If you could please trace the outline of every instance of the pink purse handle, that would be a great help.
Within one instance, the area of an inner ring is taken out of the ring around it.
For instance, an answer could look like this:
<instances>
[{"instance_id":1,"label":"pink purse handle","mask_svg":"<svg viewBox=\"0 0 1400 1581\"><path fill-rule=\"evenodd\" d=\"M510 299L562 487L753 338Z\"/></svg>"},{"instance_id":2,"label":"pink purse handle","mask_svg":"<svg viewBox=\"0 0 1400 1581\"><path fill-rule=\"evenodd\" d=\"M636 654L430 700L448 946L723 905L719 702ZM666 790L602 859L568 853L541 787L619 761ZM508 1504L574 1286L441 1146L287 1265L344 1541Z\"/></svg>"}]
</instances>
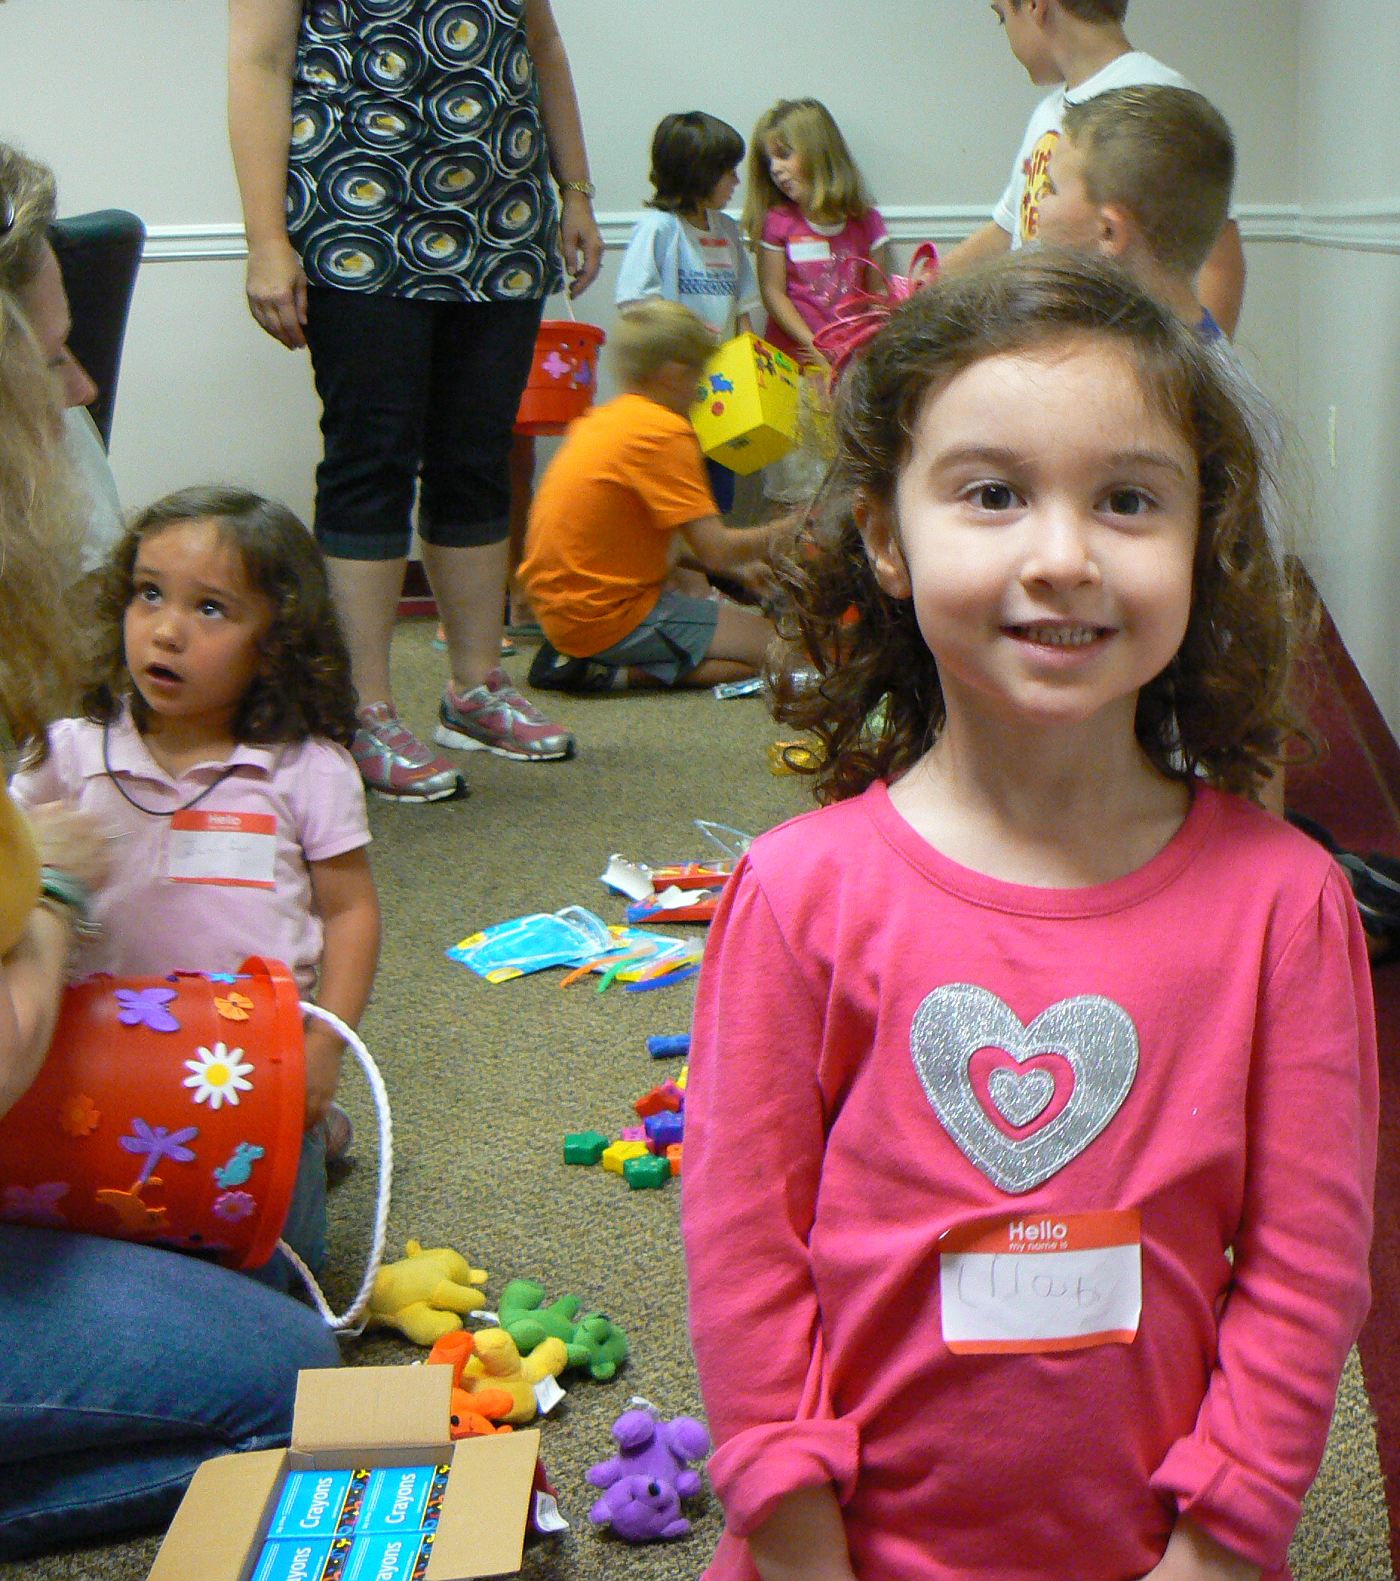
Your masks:
<instances>
[{"instance_id":1,"label":"pink purse handle","mask_svg":"<svg viewBox=\"0 0 1400 1581\"><path fill-rule=\"evenodd\" d=\"M814 346L831 367L833 387L853 356L882 328L894 306L907 299L930 282L938 268L937 248L930 242L923 242L914 250L908 275L891 275L869 260L861 260L863 267L873 270L885 284L883 293L856 289L840 300L834 319L816 331L813 337Z\"/></svg>"}]
</instances>

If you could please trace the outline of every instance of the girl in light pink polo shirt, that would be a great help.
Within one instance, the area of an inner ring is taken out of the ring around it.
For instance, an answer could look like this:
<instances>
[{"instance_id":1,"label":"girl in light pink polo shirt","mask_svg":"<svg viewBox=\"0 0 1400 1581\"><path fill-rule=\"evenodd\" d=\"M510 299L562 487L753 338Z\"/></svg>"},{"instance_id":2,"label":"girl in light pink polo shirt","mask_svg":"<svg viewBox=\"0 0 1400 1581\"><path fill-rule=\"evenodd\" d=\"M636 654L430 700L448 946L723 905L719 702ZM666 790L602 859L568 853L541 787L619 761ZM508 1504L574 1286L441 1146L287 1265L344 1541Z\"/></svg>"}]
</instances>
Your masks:
<instances>
[{"instance_id":1,"label":"girl in light pink polo shirt","mask_svg":"<svg viewBox=\"0 0 1400 1581\"><path fill-rule=\"evenodd\" d=\"M92 813L118 838L112 883L93 902L102 933L81 955L78 969L141 977L174 971L233 972L252 954L284 960L308 997L355 1026L367 1002L379 953L379 910L366 849L369 839L361 779L346 748L355 727L353 690L319 551L304 525L287 508L237 489L194 488L163 498L137 517L109 561L99 605L102 645L81 717L50 727L48 758L14 777L14 795L26 804L66 801ZM319 1021L306 1027L307 1141L285 1238L314 1269L324 1260L325 1121L335 1093L342 1051L339 1038Z\"/></svg>"}]
</instances>

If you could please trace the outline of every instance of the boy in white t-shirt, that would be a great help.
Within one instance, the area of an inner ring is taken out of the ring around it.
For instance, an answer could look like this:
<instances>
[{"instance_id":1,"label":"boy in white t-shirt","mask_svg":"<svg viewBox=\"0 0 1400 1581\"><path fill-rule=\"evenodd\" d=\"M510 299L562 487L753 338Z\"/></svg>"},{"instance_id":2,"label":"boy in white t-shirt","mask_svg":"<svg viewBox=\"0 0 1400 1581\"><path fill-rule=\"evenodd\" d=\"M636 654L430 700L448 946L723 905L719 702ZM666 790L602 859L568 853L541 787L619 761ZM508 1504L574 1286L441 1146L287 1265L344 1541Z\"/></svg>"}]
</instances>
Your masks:
<instances>
[{"instance_id":1,"label":"boy in white t-shirt","mask_svg":"<svg viewBox=\"0 0 1400 1581\"><path fill-rule=\"evenodd\" d=\"M1134 86L1159 85L1191 89L1191 82L1150 55L1132 48L1123 26L1129 0L992 0L992 8L1005 28L1011 51L1037 86L1057 85L1032 112L1008 183L990 221L943 256L942 268L957 270L1037 239L1040 199L1045 186L1051 154L1061 134L1065 107L1108 91ZM1244 296L1245 266L1237 225L1228 220L1196 280L1196 293L1226 334L1234 334Z\"/></svg>"}]
</instances>

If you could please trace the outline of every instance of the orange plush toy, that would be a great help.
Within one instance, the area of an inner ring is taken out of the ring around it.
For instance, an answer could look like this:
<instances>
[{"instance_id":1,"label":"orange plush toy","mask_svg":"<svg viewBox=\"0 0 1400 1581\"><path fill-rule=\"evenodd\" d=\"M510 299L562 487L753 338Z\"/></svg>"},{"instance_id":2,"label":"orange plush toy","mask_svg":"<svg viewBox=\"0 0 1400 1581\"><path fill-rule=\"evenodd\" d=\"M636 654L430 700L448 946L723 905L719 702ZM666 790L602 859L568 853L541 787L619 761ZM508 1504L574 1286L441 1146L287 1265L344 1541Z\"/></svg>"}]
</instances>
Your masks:
<instances>
[{"instance_id":1,"label":"orange plush toy","mask_svg":"<svg viewBox=\"0 0 1400 1581\"><path fill-rule=\"evenodd\" d=\"M463 1369L475 1350L474 1335L465 1329L444 1334L433 1345L427 1358L428 1364L446 1364L453 1368L451 1399L450 1436L455 1439L511 1432L512 1428L502 1420L514 1409L515 1400L509 1390L484 1388L471 1393L461 1387Z\"/></svg>"}]
</instances>

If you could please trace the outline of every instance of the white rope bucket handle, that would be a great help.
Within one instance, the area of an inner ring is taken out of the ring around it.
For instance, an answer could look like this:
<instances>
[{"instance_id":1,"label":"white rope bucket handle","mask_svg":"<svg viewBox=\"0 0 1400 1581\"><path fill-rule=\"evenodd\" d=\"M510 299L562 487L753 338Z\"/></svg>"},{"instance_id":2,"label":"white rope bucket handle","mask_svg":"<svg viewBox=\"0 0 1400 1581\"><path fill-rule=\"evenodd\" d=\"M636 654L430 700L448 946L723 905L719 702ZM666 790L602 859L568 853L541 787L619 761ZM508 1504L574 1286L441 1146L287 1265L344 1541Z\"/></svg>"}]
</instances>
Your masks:
<instances>
[{"instance_id":1,"label":"white rope bucket handle","mask_svg":"<svg viewBox=\"0 0 1400 1581\"><path fill-rule=\"evenodd\" d=\"M379 1151L377 1201L371 1250L360 1289L345 1314L335 1315L316 1279L299 1255L285 1241L279 1240L278 1247L301 1276L321 1316L340 1339L362 1334L374 1282L383 1260L390 1206L393 1163L392 1148L392 1121L387 1091L378 1067L359 1035L336 1015L315 1004L303 1001L300 1007L304 1013L329 1025L340 1035L360 1063L373 1093L379 1129Z\"/></svg>"}]
</instances>

